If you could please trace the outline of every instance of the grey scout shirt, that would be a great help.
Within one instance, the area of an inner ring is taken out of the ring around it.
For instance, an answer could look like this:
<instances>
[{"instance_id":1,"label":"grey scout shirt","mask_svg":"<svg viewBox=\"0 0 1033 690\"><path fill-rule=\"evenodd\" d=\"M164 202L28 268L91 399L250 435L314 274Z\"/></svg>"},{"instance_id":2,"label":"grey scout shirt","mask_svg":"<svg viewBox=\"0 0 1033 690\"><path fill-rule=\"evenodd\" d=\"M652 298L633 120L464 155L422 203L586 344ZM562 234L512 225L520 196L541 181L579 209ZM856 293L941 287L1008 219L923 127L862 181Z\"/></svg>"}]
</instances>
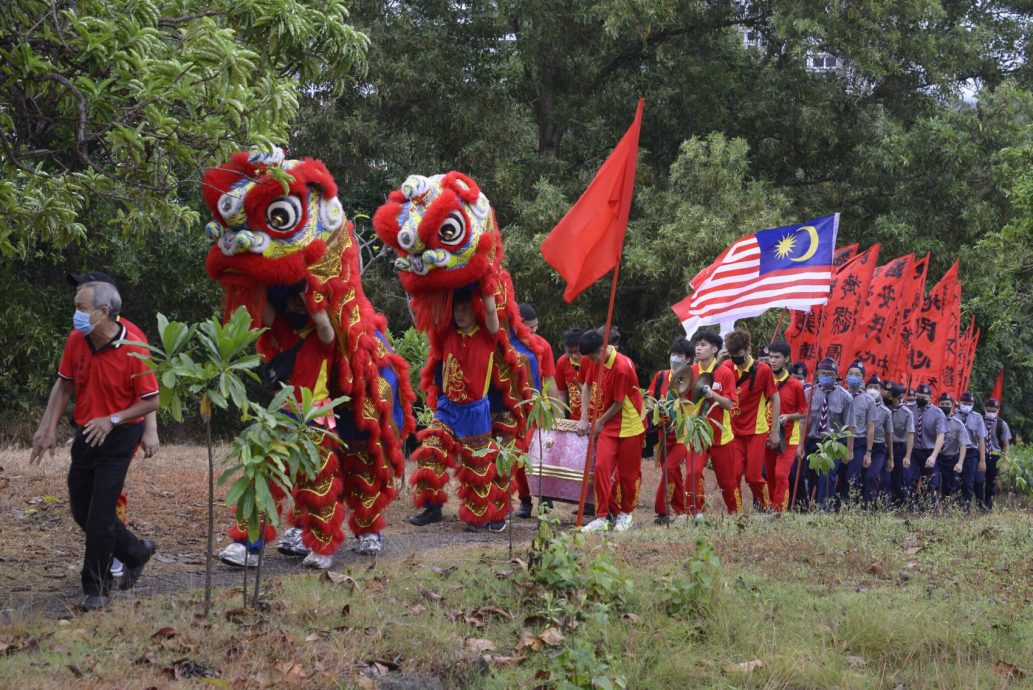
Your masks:
<instances>
[{"instance_id":1,"label":"grey scout shirt","mask_svg":"<svg viewBox=\"0 0 1033 690\"><path fill-rule=\"evenodd\" d=\"M981 414L973 411L968 413L958 412L955 415L962 423L968 431L969 441L966 445L969 449L978 449L978 439L986 439L986 424Z\"/></svg>"},{"instance_id":2,"label":"grey scout shirt","mask_svg":"<svg viewBox=\"0 0 1033 690\"><path fill-rule=\"evenodd\" d=\"M900 405L892 409L891 413L893 428L893 432L892 439L894 444L900 444L906 446L908 434L915 432L915 427L914 414L910 407L904 405Z\"/></svg>"},{"instance_id":3,"label":"grey scout shirt","mask_svg":"<svg viewBox=\"0 0 1033 690\"><path fill-rule=\"evenodd\" d=\"M872 416L875 404L871 397L862 389L856 395L849 391L845 391L852 396L847 423L852 427L856 438L861 439L866 437L868 423L873 420Z\"/></svg>"},{"instance_id":4,"label":"grey scout shirt","mask_svg":"<svg viewBox=\"0 0 1033 690\"><path fill-rule=\"evenodd\" d=\"M851 401L850 396L845 390L838 386L834 386L829 392L819 386L814 389L811 404L810 413L807 418L807 428L806 439L820 439L825 430L820 428L820 415L824 400L828 397L828 428L839 427L847 423L847 415Z\"/></svg>"},{"instance_id":5,"label":"grey scout shirt","mask_svg":"<svg viewBox=\"0 0 1033 690\"><path fill-rule=\"evenodd\" d=\"M872 418L875 424L874 440L873 444L887 444L887 439L892 438L893 430L892 420L890 410L881 402L874 405L872 409Z\"/></svg>"},{"instance_id":6,"label":"grey scout shirt","mask_svg":"<svg viewBox=\"0 0 1033 690\"><path fill-rule=\"evenodd\" d=\"M941 452L943 456L950 457L958 456L962 445L970 448L970 434L960 419L956 415L951 417L948 423L948 430L945 436L944 444Z\"/></svg>"},{"instance_id":7,"label":"grey scout shirt","mask_svg":"<svg viewBox=\"0 0 1033 690\"><path fill-rule=\"evenodd\" d=\"M1001 442L998 437L1010 443L1012 439L1010 428L1005 420L999 417L991 420L984 418L989 428L987 436L988 442L988 449L990 453L998 454L1002 453Z\"/></svg>"},{"instance_id":8,"label":"grey scout shirt","mask_svg":"<svg viewBox=\"0 0 1033 690\"><path fill-rule=\"evenodd\" d=\"M937 434L947 434L948 428L947 419L942 410L934 405L926 405L925 410L916 407L915 421L916 434L914 448L933 451ZM922 430L921 435L917 431L920 425Z\"/></svg>"}]
</instances>

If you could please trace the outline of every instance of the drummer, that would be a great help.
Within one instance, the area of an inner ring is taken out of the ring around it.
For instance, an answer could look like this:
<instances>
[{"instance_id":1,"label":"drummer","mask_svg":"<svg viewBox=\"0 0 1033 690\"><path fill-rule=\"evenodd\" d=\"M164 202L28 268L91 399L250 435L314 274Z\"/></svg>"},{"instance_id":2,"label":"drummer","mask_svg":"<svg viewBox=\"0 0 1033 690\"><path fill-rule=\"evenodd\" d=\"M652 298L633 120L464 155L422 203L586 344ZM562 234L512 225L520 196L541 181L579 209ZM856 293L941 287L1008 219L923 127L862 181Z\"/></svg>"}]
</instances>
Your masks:
<instances>
[{"instance_id":1,"label":"drummer","mask_svg":"<svg viewBox=\"0 0 1033 690\"><path fill-rule=\"evenodd\" d=\"M581 412L581 386L578 380L578 374L581 364L582 358L578 348L583 329L572 326L563 335L564 354L560 356L556 363L555 372L555 381L559 398L569 410L567 417L574 420L580 420Z\"/></svg>"},{"instance_id":2,"label":"drummer","mask_svg":"<svg viewBox=\"0 0 1033 690\"><path fill-rule=\"evenodd\" d=\"M712 379L708 390L700 401L690 407L689 412L696 415L701 413L706 404L706 416L711 422L713 437L711 445L698 452L687 446L687 485L686 492L687 509L698 520L702 519L705 503L703 469L709 459L730 513L739 502L739 478L734 469L733 440L730 412L738 401L734 375L730 369L720 366L717 357L723 346L723 338L715 332L701 331L694 338L695 361L692 366L693 380L699 379L701 375L708 374Z\"/></svg>"},{"instance_id":3,"label":"drummer","mask_svg":"<svg viewBox=\"0 0 1033 690\"><path fill-rule=\"evenodd\" d=\"M671 520L667 508L668 504L675 515L673 519L676 523L685 520L685 486L683 478L682 465L686 461L687 453L685 444L678 441L672 431L657 439L657 445L665 443L666 454L662 454L658 451L654 453L658 463L662 462L662 458L666 457L666 475L662 475L657 488L655 500L656 524L665 524ZM656 372L648 389L648 395L655 400L665 400L669 398L669 388L674 373L689 363L693 350L691 343L684 337L679 336L672 343L669 360L670 368ZM643 410L646 424L652 424L652 411L648 407ZM671 420L662 418L660 422L660 427L666 427Z\"/></svg>"}]
</instances>

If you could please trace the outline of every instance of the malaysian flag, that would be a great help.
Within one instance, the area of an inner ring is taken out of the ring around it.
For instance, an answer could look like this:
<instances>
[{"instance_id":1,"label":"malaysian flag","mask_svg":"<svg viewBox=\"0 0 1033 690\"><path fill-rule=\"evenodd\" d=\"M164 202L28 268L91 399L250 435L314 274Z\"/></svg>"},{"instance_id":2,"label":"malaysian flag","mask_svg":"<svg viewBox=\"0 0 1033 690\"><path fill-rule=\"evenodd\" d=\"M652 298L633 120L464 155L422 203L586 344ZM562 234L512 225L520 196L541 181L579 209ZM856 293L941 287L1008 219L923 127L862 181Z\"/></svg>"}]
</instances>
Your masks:
<instances>
[{"instance_id":1,"label":"malaysian flag","mask_svg":"<svg viewBox=\"0 0 1033 690\"><path fill-rule=\"evenodd\" d=\"M720 255L715 262L696 275L690 283L692 294L671 307L682 323L689 338L702 326L758 316L769 308L803 309L827 302L839 219L838 213L801 224L763 230L739 239Z\"/></svg>"}]
</instances>

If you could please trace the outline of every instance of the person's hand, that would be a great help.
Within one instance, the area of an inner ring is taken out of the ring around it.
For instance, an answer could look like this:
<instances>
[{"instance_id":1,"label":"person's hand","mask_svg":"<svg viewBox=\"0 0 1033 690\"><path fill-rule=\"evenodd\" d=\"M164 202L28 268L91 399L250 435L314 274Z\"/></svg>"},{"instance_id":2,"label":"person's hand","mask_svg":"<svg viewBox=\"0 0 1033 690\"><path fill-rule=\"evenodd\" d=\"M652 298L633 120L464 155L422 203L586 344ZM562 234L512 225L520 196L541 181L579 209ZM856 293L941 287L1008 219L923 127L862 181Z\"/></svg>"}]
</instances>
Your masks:
<instances>
[{"instance_id":1,"label":"person's hand","mask_svg":"<svg viewBox=\"0 0 1033 690\"><path fill-rule=\"evenodd\" d=\"M108 417L99 417L91 420L83 426L83 432L85 441L92 447L96 447L102 445L114 426Z\"/></svg>"},{"instance_id":2,"label":"person's hand","mask_svg":"<svg viewBox=\"0 0 1033 690\"><path fill-rule=\"evenodd\" d=\"M977 471L983 473L987 472L986 471L986 464L985 460L980 460L978 464L977 465Z\"/></svg>"},{"instance_id":3,"label":"person's hand","mask_svg":"<svg viewBox=\"0 0 1033 690\"><path fill-rule=\"evenodd\" d=\"M769 448L776 448L779 446L780 438L779 432L777 428L772 428L769 434L768 440L766 442L766 446Z\"/></svg>"},{"instance_id":4,"label":"person's hand","mask_svg":"<svg viewBox=\"0 0 1033 690\"><path fill-rule=\"evenodd\" d=\"M145 431L141 441L141 447L144 453L144 459L149 458L155 455L160 446L159 438L156 430L154 431Z\"/></svg>"},{"instance_id":5,"label":"person's hand","mask_svg":"<svg viewBox=\"0 0 1033 690\"><path fill-rule=\"evenodd\" d=\"M781 414L779 417L779 422L783 425L787 425L789 422L788 417L790 416L787 414Z\"/></svg>"},{"instance_id":6,"label":"person's hand","mask_svg":"<svg viewBox=\"0 0 1033 690\"><path fill-rule=\"evenodd\" d=\"M930 456L925 464L925 469L933 469L936 464L936 459L934 456Z\"/></svg>"},{"instance_id":7,"label":"person's hand","mask_svg":"<svg viewBox=\"0 0 1033 690\"><path fill-rule=\"evenodd\" d=\"M49 451L52 458L56 445L56 433L49 430L41 428L34 433L31 454L29 460L30 464L40 464L45 451Z\"/></svg>"},{"instance_id":8,"label":"person's hand","mask_svg":"<svg viewBox=\"0 0 1033 690\"><path fill-rule=\"evenodd\" d=\"M797 446L796 455L797 460L803 461L804 453L804 446L801 442L801 444Z\"/></svg>"},{"instance_id":9,"label":"person's hand","mask_svg":"<svg viewBox=\"0 0 1033 690\"><path fill-rule=\"evenodd\" d=\"M872 451L867 451L864 456L862 464L863 468L869 468L871 464L872 456Z\"/></svg>"},{"instance_id":10,"label":"person's hand","mask_svg":"<svg viewBox=\"0 0 1033 690\"><path fill-rule=\"evenodd\" d=\"M590 423L586 420L581 419L578 423L577 428L577 435L582 436L587 435L591 429Z\"/></svg>"},{"instance_id":11,"label":"person's hand","mask_svg":"<svg viewBox=\"0 0 1033 690\"><path fill-rule=\"evenodd\" d=\"M963 462L959 462L954 466L953 471L955 474L959 474L962 472L963 466Z\"/></svg>"},{"instance_id":12,"label":"person's hand","mask_svg":"<svg viewBox=\"0 0 1033 690\"><path fill-rule=\"evenodd\" d=\"M892 472L894 468L894 463L892 459L888 459L890 460L887 460L886 471Z\"/></svg>"},{"instance_id":13,"label":"person's hand","mask_svg":"<svg viewBox=\"0 0 1033 690\"><path fill-rule=\"evenodd\" d=\"M905 469L909 469L911 464L911 461L909 453L908 455L905 455L902 461L902 467Z\"/></svg>"},{"instance_id":14,"label":"person's hand","mask_svg":"<svg viewBox=\"0 0 1033 690\"><path fill-rule=\"evenodd\" d=\"M596 436L600 434L603 428L602 422L597 420L592 427L592 436Z\"/></svg>"}]
</instances>

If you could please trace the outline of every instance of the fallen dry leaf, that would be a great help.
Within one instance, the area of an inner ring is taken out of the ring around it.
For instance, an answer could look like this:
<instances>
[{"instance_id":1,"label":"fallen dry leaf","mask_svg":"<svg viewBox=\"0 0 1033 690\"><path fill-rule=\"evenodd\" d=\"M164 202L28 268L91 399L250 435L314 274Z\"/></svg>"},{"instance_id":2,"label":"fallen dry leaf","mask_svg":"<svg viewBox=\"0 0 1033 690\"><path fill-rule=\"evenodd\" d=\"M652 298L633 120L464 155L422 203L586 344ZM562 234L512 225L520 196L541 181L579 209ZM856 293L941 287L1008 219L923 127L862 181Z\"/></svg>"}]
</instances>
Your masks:
<instances>
[{"instance_id":1,"label":"fallen dry leaf","mask_svg":"<svg viewBox=\"0 0 1033 690\"><path fill-rule=\"evenodd\" d=\"M544 643L550 646L557 646L561 644L565 637L556 627L549 627L540 634L539 636Z\"/></svg>"},{"instance_id":2,"label":"fallen dry leaf","mask_svg":"<svg viewBox=\"0 0 1033 690\"><path fill-rule=\"evenodd\" d=\"M520 651L526 649L536 652L540 652L545 645L541 638L529 630L525 629L521 631L519 640L515 647L516 651Z\"/></svg>"},{"instance_id":3,"label":"fallen dry leaf","mask_svg":"<svg viewBox=\"0 0 1033 690\"><path fill-rule=\"evenodd\" d=\"M491 655L484 655L480 658L484 664L491 666L516 666L526 661L527 657L525 656L506 656L490 654Z\"/></svg>"},{"instance_id":4,"label":"fallen dry leaf","mask_svg":"<svg viewBox=\"0 0 1033 690\"><path fill-rule=\"evenodd\" d=\"M436 574L443 577L447 576L456 570L458 566L452 565L446 568L442 568L435 566L431 566L430 570Z\"/></svg>"},{"instance_id":5,"label":"fallen dry leaf","mask_svg":"<svg viewBox=\"0 0 1033 690\"><path fill-rule=\"evenodd\" d=\"M464 641L464 647L467 651L475 653L491 652L497 648L491 640L476 638L466 638Z\"/></svg>"},{"instance_id":6,"label":"fallen dry leaf","mask_svg":"<svg viewBox=\"0 0 1033 690\"><path fill-rule=\"evenodd\" d=\"M511 621L515 619L514 614L500 607L492 605L487 605L474 610L473 615L483 617L494 615Z\"/></svg>"},{"instance_id":7,"label":"fallen dry leaf","mask_svg":"<svg viewBox=\"0 0 1033 690\"><path fill-rule=\"evenodd\" d=\"M884 574L884 568L880 561L871 561L867 569L867 573L875 575L880 576Z\"/></svg>"},{"instance_id":8,"label":"fallen dry leaf","mask_svg":"<svg viewBox=\"0 0 1033 690\"><path fill-rule=\"evenodd\" d=\"M290 682L299 682L307 679L309 675L300 663L291 661L286 661L274 664L274 668Z\"/></svg>"},{"instance_id":9,"label":"fallen dry leaf","mask_svg":"<svg viewBox=\"0 0 1033 690\"><path fill-rule=\"evenodd\" d=\"M347 617L350 613L350 604L346 603L342 607L340 614L343 617Z\"/></svg>"},{"instance_id":10,"label":"fallen dry leaf","mask_svg":"<svg viewBox=\"0 0 1033 690\"><path fill-rule=\"evenodd\" d=\"M422 604L415 604L408 607L409 611L414 615L419 615L426 611L426 606Z\"/></svg>"},{"instance_id":11,"label":"fallen dry leaf","mask_svg":"<svg viewBox=\"0 0 1033 690\"><path fill-rule=\"evenodd\" d=\"M743 662L736 664L734 668L739 672L750 673L764 665L761 659L756 659L751 661Z\"/></svg>"},{"instance_id":12,"label":"fallen dry leaf","mask_svg":"<svg viewBox=\"0 0 1033 690\"><path fill-rule=\"evenodd\" d=\"M999 661L994 665L997 672L1009 679L1021 679L1026 676L1026 672L1022 669L1010 663L1003 661Z\"/></svg>"},{"instance_id":13,"label":"fallen dry leaf","mask_svg":"<svg viewBox=\"0 0 1033 690\"><path fill-rule=\"evenodd\" d=\"M151 635L151 639L167 639L175 637L178 633L173 627L167 626L160 629Z\"/></svg>"},{"instance_id":14,"label":"fallen dry leaf","mask_svg":"<svg viewBox=\"0 0 1033 690\"><path fill-rule=\"evenodd\" d=\"M643 619L639 615L632 613L624 613L621 617L626 620L636 625L641 623Z\"/></svg>"},{"instance_id":15,"label":"fallen dry leaf","mask_svg":"<svg viewBox=\"0 0 1033 690\"><path fill-rule=\"evenodd\" d=\"M418 586L418 591L422 594L427 598L433 601L443 601L443 596L426 588L424 585L420 584Z\"/></svg>"},{"instance_id":16,"label":"fallen dry leaf","mask_svg":"<svg viewBox=\"0 0 1033 690\"><path fill-rule=\"evenodd\" d=\"M922 546L912 546L905 549L905 554L910 555L908 556L913 556L922 551Z\"/></svg>"},{"instance_id":17,"label":"fallen dry leaf","mask_svg":"<svg viewBox=\"0 0 1033 690\"><path fill-rule=\"evenodd\" d=\"M358 584L356 580L350 576L342 573L325 570L320 576L320 581L329 582L335 584L340 584L345 583L353 590L357 588Z\"/></svg>"},{"instance_id":18,"label":"fallen dry leaf","mask_svg":"<svg viewBox=\"0 0 1033 690\"><path fill-rule=\"evenodd\" d=\"M856 669L863 669L868 666L868 662L864 658L857 656L847 656L846 659L847 663L851 668Z\"/></svg>"},{"instance_id":19,"label":"fallen dry leaf","mask_svg":"<svg viewBox=\"0 0 1033 690\"><path fill-rule=\"evenodd\" d=\"M520 558L514 557L508 561L508 563L516 565L522 569L522 570L526 571L528 570L528 566L527 562Z\"/></svg>"}]
</instances>

